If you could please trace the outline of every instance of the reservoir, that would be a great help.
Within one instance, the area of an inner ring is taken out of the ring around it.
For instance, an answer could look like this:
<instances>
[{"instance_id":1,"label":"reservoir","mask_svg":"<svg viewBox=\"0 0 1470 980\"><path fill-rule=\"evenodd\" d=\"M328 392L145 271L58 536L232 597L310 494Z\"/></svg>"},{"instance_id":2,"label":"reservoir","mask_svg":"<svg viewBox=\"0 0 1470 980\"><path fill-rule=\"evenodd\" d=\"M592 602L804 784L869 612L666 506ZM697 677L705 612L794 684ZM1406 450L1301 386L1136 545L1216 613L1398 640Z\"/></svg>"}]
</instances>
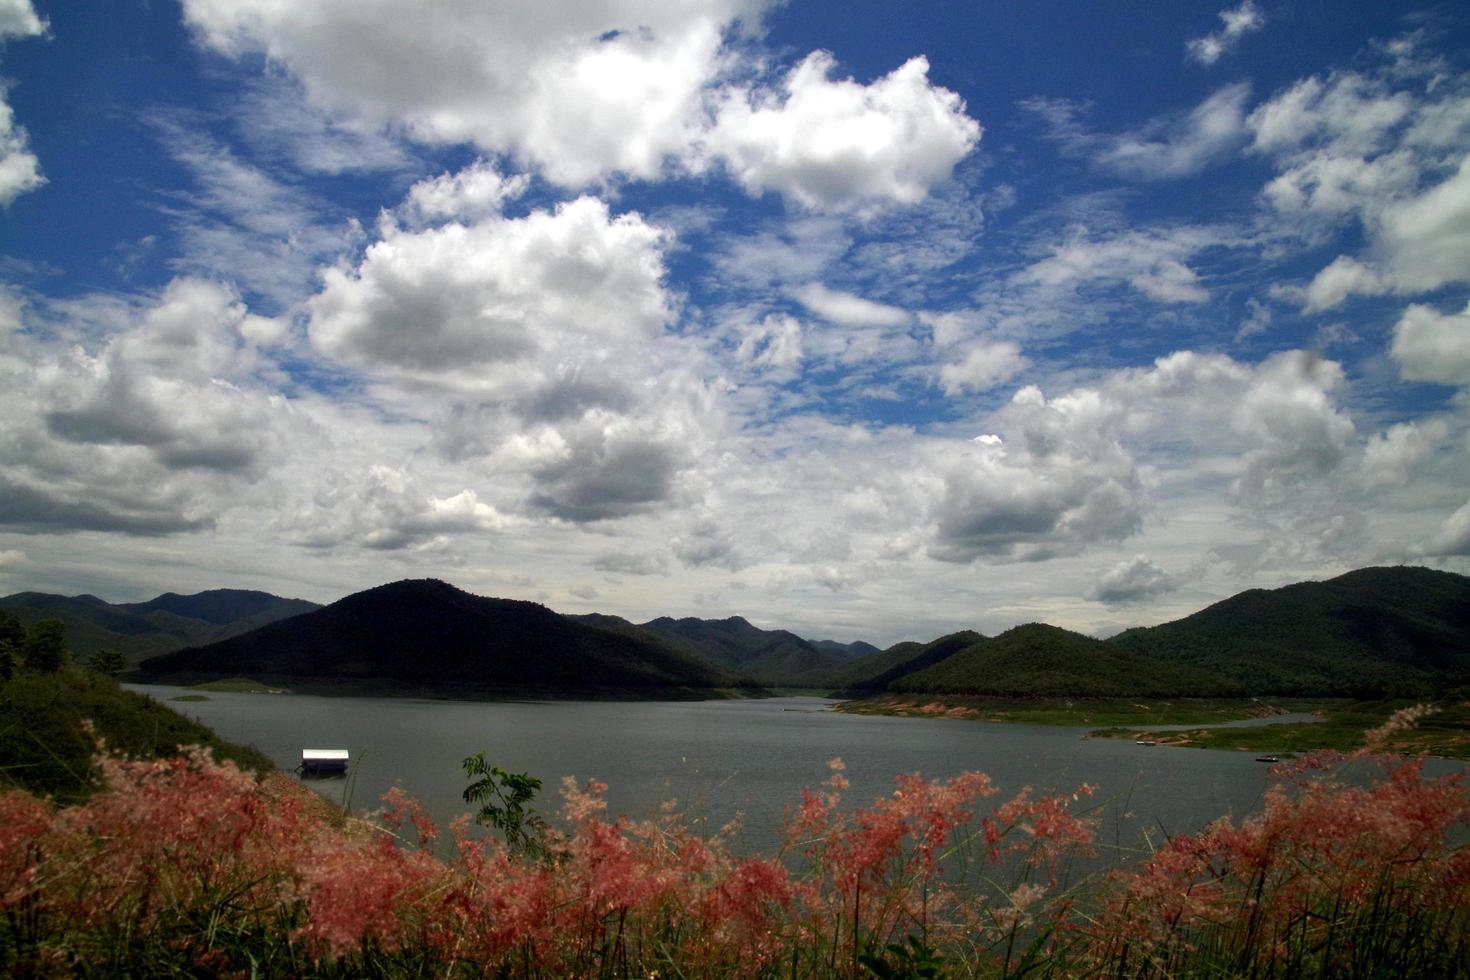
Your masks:
<instances>
[{"instance_id":1,"label":"reservoir","mask_svg":"<svg viewBox=\"0 0 1470 980\"><path fill-rule=\"evenodd\" d=\"M381 795L396 784L419 800L440 824L465 812L462 758L483 750L490 764L543 779L538 810L554 814L562 775L607 782L609 813L639 819L653 816L667 799L712 831L741 813L743 830L736 843L741 850L770 851L778 844L784 814L799 803L803 786L816 788L828 775L827 760L840 756L851 784L844 799L864 805L892 792L895 774L917 772L933 780L976 769L991 776L1001 803L1029 784L1036 792L1071 792L1084 782L1098 789L1078 806L1099 808L1099 844L1128 847L1198 830L1221 814L1238 818L1259 807L1269 767L1254 760L1253 753L1143 746L1127 740L1085 739L1086 728L841 714L824 698L797 698L686 702L486 702L223 693L210 692L208 701L175 703L169 699L196 691L156 685L127 685L205 723L229 740L254 745L287 771L300 764L302 749L349 749L353 763L350 777L308 781L315 790L358 811L375 808ZM1426 773L1452 772L1462 764L1431 760Z\"/></svg>"}]
</instances>

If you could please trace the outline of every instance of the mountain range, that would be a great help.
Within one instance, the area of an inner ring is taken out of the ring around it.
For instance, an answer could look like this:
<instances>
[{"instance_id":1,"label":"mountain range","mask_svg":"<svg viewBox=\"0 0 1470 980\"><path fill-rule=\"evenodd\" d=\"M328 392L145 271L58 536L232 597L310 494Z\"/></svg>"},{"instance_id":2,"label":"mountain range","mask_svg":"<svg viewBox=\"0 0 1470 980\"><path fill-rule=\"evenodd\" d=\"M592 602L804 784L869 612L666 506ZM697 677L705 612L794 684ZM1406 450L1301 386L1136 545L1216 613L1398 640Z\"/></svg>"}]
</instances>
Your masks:
<instances>
[{"instance_id":1,"label":"mountain range","mask_svg":"<svg viewBox=\"0 0 1470 980\"><path fill-rule=\"evenodd\" d=\"M83 658L105 649L121 653L133 663L180 648L207 644L251 631L269 623L318 609L319 604L305 600L284 598L255 590L217 589L189 595L167 592L145 602L113 604L92 595L65 596L35 592L23 592L0 598L0 607L28 626L41 619L54 618L63 621L67 643L73 653Z\"/></svg>"},{"instance_id":2,"label":"mountain range","mask_svg":"<svg viewBox=\"0 0 1470 980\"><path fill-rule=\"evenodd\" d=\"M925 643L904 641L881 651L869 644L808 640L788 631L760 629L739 616L716 620L659 618L640 624L608 615L563 616L537 604L473 596L435 579L398 582L354 594L326 607L230 589L115 607L89 596L67 598L26 593L0 600L1 608L23 598L27 610L54 609L68 613L68 639L77 651L76 622L90 641L116 623L130 625L132 639L185 647L141 664L145 679L204 679L242 675L284 683L351 684L442 689L695 690L743 685L808 687L860 695L880 692L1025 696L1438 696L1470 691L1470 577L1418 567L1366 568L1326 581L1244 592L1178 620L1101 640L1041 623L1025 624L992 637L966 630ZM179 620L206 624L218 634L180 642ZM278 616L288 602L310 607L289 618Z\"/></svg>"}]
</instances>

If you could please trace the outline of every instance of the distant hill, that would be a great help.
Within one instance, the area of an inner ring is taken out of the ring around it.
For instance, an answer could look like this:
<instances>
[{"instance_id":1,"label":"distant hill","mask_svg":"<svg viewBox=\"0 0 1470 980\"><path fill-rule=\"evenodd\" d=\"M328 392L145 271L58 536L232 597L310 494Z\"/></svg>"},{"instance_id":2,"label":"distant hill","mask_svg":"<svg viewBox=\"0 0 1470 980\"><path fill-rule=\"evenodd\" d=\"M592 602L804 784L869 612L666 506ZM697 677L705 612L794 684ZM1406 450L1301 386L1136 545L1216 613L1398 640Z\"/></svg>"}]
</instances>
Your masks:
<instances>
[{"instance_id":1,"label":"distant hill","mask_svg":"<svg viewBox=\"0 0 1470 980\"><path fill-rule=\"evenodd\" d=\"M1245 693L1241 685L1199 669L1155 661L1084 635L1049 625L1035 623L1019 626L992 638L981 638L926 668L900 676L887 686L890 691L910 693L940 693L1009 696L1078 696L1111 697L1238 696Z\"/></svg>"},{"instance_id":2,"label":"distant hill","mask_svg":"<svg viewBox=\"0 0 1470 980\"><path fill-rule=\"evenodd\" d=\"M925 643L907 641L896 644L887 650L876 652L844 666L833 673L831 680L833 686L853 692L883 691L902 678L930 667L985 639L984 635L971 631L962 631Z\"/></svg>"},{"instance_id":3,"label":"distant hill","mask_svg":"<svg viewBox=\"0 0 1470 980\"><path fill-rule=\"evenodd\" d=\"M326 607L213 644L152 658L140 665L145 679L200 680L246 675L273 683L363 685L394 689L477 690L515 689L564 690L711 688L733 684L732 674L665 643L619 629L600 628L562 616L536 603L474 596L438 580L405 580L356 593Z\"/></svg>"},{"instance_id":4,"label":"distant hill","mask_svg":"<svg viewBox=\"0 0 1470 980\"><path fill-rule=\"evenodd\" d=\"M864 641L858 641L847 643L831 640L816 640L810 641L814 647L820 651L834 654L840 657L854 659L881 652L880 648Z\"/></svg>"},{"instance_id":5,"label":"distant hill","mask_svg":"<svg viewBox=\"0 0 1470 980\"><path fill-rule=\"evenodd\" d=\"M825 649L788 631L760 629L740 616L717 620L660 618L641 624L639 628L679 644L685 649L716 663L744 677L771 684L801 685L813 681L824 684L827 673L852 659L851 647Z\"/></svg>"},{"instance_id":6,"label":"distant hill","mask_svg":"<svg viewBox=\"0 0 1470 980\"><path fill-rule=\"evenodd\" d=\"M1248 590L1182 619L1151 628L1128 630L1107 641L1111 647L1156 660L1204 669L1239 681L1253 694L1363 695L1443 695L1453 691L1470 691L1470 577L1418 567L1364 568L1324 582L1304 582L1272 590Z\"/></svg>"},{"instance_id":7,"label":"distant hill","mask_svg":"<svg viewBox=\"0 0 1470 980\"><path fill-rule=\"evenodd\" d=\"M116 650L133 662L188 646L201 645L244 633L266 624L319 608L318 604L299 599L288 599L253 590L217 589L186 596L170 592L143 603L113 604L91 595L65 596L28 591L0 598L0 606L28 625L40 619L56 618L64 622L68 647L82 659L102 649Z\"/></svg>"}]
</instances>

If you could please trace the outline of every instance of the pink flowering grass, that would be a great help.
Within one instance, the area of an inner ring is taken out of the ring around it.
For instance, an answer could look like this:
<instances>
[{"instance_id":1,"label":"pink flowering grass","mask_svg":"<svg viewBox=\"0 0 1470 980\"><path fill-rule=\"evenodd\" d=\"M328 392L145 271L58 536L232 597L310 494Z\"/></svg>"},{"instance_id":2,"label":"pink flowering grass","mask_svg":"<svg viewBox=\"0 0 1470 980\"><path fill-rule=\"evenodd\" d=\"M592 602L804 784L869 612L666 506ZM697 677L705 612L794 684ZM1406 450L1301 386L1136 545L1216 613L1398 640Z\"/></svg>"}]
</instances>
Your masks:
<instances>
[{"instance_id":1,"label":"pink flowering grass","mask_svg":"<svg viewBox=\"0 0 1470 980\"><path fill-rule=\"evenodd\" d=\"M195 749L170 760L135 762L99 753L102 789L85 803L63 808L18 791L0 795L0 969L13 975L685 977L1370 975L1450 977L1465 959L1470 858L1455 842L1470 822L1470 802L1459 778L1425 780L1416 762L1388 761L1380 779L1353 783L1325 766L1368 761L1320 758L1284 774L1259 815L1237 824L1222 820L1191 837L1176 837L1143 864L1063 889L1067 861L1092 849L1093 825L1078 809L1089 788L1059 796L1022 792L998 805L989 777L974 772L939 781L901 775L892 794L863 807L848 804L841 762L787 814L786 843L773 856L741 856L730 845L735 828L702 835L672 807L643 822L608 816L601 783L563 783L561 823L535 855L495 838L470 837L467 817L448 827L449 856L430 847L441 832L410 798L391 792L375 819L347 818L288 778L258 779Z\"/></svg>"}]
</instances>

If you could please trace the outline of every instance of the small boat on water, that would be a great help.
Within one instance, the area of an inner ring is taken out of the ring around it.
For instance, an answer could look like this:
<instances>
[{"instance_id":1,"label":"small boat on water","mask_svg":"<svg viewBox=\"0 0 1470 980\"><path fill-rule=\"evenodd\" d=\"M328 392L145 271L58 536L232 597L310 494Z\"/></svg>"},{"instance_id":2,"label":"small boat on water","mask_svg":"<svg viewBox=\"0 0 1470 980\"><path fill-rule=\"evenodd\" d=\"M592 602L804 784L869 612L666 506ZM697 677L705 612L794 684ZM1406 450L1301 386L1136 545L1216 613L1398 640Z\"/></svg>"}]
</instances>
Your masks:
<instances>
[{"instance_id":1,"label":"small boat on water","mask_svg":"<svg viewBox=\"0 0 1470 980\"><path fill-rule=\"evenodd\" d=\"M1135 744L1142 746L1152 746L1156 745L1156 740L1137 740Z\"/></svg>"},{"instance_id":2,"label":"small boat on water","mask_svg":"<svg viewBox=\"0 0 1470 980\"><path fill-rule=\"evenodd\" d=\"M349 749L303 749L301 763L299 770L303 776L332 775L341 775L347 772L349 761Z\"/></svg>"},{"instance_id":3,"label":"small boat on water","mask_svg":"<svg viewBox=\"0 0 1470 980\"><path fill-rule=\"evenodd\" d=\"M1256 757L1256 762L1269 763L1275 763L1279 762L1279 758L1275 755L1266 754L1268 755L1261 755Z\"/></svg>"}]
</instances>

